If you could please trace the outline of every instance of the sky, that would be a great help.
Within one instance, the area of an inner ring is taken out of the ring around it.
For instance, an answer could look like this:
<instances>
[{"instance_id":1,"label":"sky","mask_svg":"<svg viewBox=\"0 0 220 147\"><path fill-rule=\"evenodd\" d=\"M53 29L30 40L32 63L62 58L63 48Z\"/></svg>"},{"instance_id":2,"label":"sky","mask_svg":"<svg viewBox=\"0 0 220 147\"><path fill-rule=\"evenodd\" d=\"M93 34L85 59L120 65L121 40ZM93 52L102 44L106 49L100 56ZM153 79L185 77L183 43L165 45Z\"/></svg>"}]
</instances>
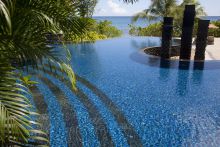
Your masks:
<instances>
[{"instance_id":1,"label":"sky","mask_svg":"<svg viewBox=\"0 0 220 147\"><path fill-rule=\"evenodd\" d=\"M99 1L96 7L95 11L94 16L131 16L147 8L150 4L150 0L140 0L132 5L133 4L127 4L123 3L123 0L97 0ZM201 4L205 9L205 10L209 16L220 16L220 0L199 0ZM178 0L180 1L182 0Z\"/></svg>"}]
</instances>

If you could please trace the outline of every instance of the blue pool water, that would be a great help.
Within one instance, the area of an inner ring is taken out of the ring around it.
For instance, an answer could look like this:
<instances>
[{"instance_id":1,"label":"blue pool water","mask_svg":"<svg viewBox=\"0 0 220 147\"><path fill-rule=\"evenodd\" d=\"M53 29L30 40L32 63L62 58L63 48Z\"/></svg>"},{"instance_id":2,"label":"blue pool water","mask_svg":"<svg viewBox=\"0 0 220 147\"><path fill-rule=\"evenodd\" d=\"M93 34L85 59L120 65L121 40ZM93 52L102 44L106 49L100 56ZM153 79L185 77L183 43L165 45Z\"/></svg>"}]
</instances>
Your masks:
<instances>
[{"instance_id":1,"label":"blue pool water","mask_svg":"<svg viewBox=\"0 0 220 147\"><path fill-rule=\"evenodd\" d=\"M181 69L172 65L180 64L176 61L172 61L171 68L160 66L160 59L143 54L140 49L150 46L156 46L160 44L160 38L148 37L124 37L98 41L95 43L85 43L76 45L70 44L66 45L71 49L72 59L71 63L77 75L79 94L74 93L62 82L52 76L43 74L63 92L61 96L66 97L66 102L61 105L52 92L45 84L38 86L44 97L47 104L49 119L51 125L50 130L50 137L56 136L51 139L51 146L72 146L67 143L72 135L70 131L72 126L77 125L79 130L79 134L77 138L71 138L74 140L79 140L80 144L76 146L108 146L190 146L220 146L220 80L219 76L220 72L220 62L208 62L204 63L204 70L193 70L193 62L191 62L190 69L186 70ZM67 121L64 115L68 115L69 111L62 111L62 106L66 105L74 109L76 116L76 122Z\"/></svg>"}]
</instances>

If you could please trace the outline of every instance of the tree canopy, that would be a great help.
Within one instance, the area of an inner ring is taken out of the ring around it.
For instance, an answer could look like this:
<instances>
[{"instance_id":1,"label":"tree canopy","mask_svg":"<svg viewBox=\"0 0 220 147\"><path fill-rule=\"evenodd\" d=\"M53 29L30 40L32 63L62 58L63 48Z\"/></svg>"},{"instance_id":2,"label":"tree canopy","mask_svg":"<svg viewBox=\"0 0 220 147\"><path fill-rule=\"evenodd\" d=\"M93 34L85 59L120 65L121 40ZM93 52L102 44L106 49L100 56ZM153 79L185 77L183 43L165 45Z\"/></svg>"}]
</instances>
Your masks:
<instances>
[{"instance_id":1,"label":"tree canopy","mask_svg":"<svg viewBox=\"0 0 220 147\"><path fill-rule=\"evenodd\" d=\"M198 0L183 0L182 3L178 4L176 0L151 0L151 3L149 7L141 12L138 13L133 17L133 21L137 21L138 19L142 19L153 20L158 18L159 17L174 17L174 18L179 20L182 18L185 5L190 4L195 4L196 6L196 10L197 16L201 16L206 15L206 14L203 7L201 5Z\"/></svg>"},{"instance_id":2,"label":"tree canopy","mask_svg":"<svg viewBox=\"0 0 220 147\"><path fill-rule=\"evenodd\" d=\"M92 16L96 5L97 5L98 1L99 0L75 0L74 4L75 3L78 7L77 9L78 9L79 16L84 17L90 17Z\"/></svg>"}]
</instances>

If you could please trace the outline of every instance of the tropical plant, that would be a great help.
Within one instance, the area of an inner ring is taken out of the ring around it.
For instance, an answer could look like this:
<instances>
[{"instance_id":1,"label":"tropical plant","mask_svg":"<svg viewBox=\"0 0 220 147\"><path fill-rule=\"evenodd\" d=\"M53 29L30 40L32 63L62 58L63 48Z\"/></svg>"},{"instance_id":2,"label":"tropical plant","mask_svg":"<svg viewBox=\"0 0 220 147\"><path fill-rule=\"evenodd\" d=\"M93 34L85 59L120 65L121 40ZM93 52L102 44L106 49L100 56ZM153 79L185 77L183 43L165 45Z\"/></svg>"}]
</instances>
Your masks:
<instances>
[{"instance_id":1,"label":"tropical plant","mask_svg":"<svg viewBox=\"0 0 220 147\"><path fill-rule=\"evenodd\" d=\"M134 4L132 3L139 1L137 0L122 0L127 3L131 3Z\"/></svg>"},{"instance_id":2,"label":"tropical plant","mask_svg":"<svg viewBox=\"0 0 220 147\"><path fill-rule=\"evenodd\" d=\"M213 21L215 22L210 22L217 27L219 28L210 28L209 31L209 35L211 36L220 37L220 22L218 21Z\"/></svg>"},{"instance_id":3,"label":"tropical plant","mask_svg":"<svg viewBox=\"0 0 220 147\"><path fill-rule=\"evenodd\" d=\"M129 35L130 33L130 35L139 36L156 36L160 37L162 34L162 22L157 22L159 23L154 23L149 25L149 26L143 28L141 27L137 27L133 25L130 25ZM179 30L175 28L174 27L172 36L175 37L180 37L181 35L181 30ZM193 36L196 36L198 27L198 19L196 19L193 32ZM213 32L217 30L218 29L213 29L212 33ZM214 33L214 34L218 34L216 33L218 32Z\"/></svg>"},{"instance_id":4,"label":"tropical plant","mask_svg":"<svg viewBox=\"0 0 220 147\"><path fill-rule=\"evenodd\" d=\"M141 27L137 27L133 25L130 25L129 35L130 33L130 35L139 36L160 36L162 35L161 26L162 28L162 23L158 22L160 23L155 23L150 25L147 27L143 28Z\"/></svg>"},{"instance_id":5,"label":"tropical plant","mask_svg":"<svg viewBox=\"0 0 220 147\"><path fill-rule=\"evenodd\" d=\"M148 9L145 10L139 13L133 17L133 21L137 21L138 19L142 19L153 20L164 17L174 17L174 28L173 35L175 36L179 36L181 35L182 25L183 15L185 7L185 5L190 4L195 4L196 8L196 17L197 17L195 21L195 28L197 28L197 19L199 16L203 16L206 15L204 9L198 1L199 0L183 0L183 2L182 3L178 5L176 1L177 0L152 0L152 2ZM153 33L156 31L158 31L156 26L158 26L156 23L155 25L151 25L148 27L141 29L139 29L137 34L139 34L143 35L143 34L152 36L153 34L149 34L150 31L146 31L148 32L145 31L151 29L155 29L157 30L152 30ZM161 34L161 29L159 34ZM133 30L134 32L134 27Z\"/></svg>"},{"instance_id":6,"label":"tropical plant","mask_svg":"<svg viewBox=\"0 0 220 147\"><path fill-rule=\"evenodd\" d=\"M194 4L196 8L196 15L195 26L195 30L197 30L196 27L197 29L198 18L201 16L205 16L206 14L203 7L201 5L199 1L197 0L183 0L183 2L174 9L173 9L174 25L174 33L177 34L181 34L182 26L183 15L185 7L185 5L190 4Z\"/></svg>"},{"instance_id":7,"label":"tropical plant","mask_svg":"<svg viewBox=\"0 0 220 147\"><path fill-rule=\"evenodd\" d=\"M151 0L151 3L148 9L143 10L143 11L138 13L133 17L133 21L138 21L136 20L140 19L154 20L157 19L159 17L172 16L173 14L173 10L177 5L176 0Z\"/></svg>"},{"instance_id":8,"label":"tropical plant","mask_svg":"<svg viewBox=\"0 0 220 147\"><path fill-rule=\"evenodd\" d=\"M83 26L87 31L82 35L78 36L74 36L71 38L66 38L65 36L65 40L69 40L69 39L75 42L92 41L100 40L109 38L118 37L122 35L122 31L120 30L116 27L112 25L112 22L106 20L102 21L97 21L91 18L80 18L83 19L85 23L80 26Z\"/></svg>"},{"instance_id":9,"label":"tropical plant","mask_svg":"<svg viewBox=\"0 0 220 147\"><path fill-rule=\"evenodd\" d=\"M35 83L30 80L30 77L19 76L25 71L31 75L30 69L37 70L39 66L44 66L44 63L54 64L58 65L57 68L60 68L69 78L73 88L75 89L75 78L73 70L69 64L70 56L69 50L64 47L65 55L60 58L60 54L61 50L54 49L53 46L48 45L48 39L45 34L51 33L54 35L61 33L68 39L76 38L85 34L88 20L78 18L79 15L86 16L82 10L87 7L82 6L80 9L75 0L0 0L0 146L26 146L37 145L36 143L43 145L47 145L48 141L45 133L39 130L35 129L34 125L38 124L36 121L32 119L32 115L37 114L32 111L32 107L28 98L31 94L27 87ZM126 2L134 2L131 0L126 0ZM91 11L87 11L88 14L91 15Z\"/></svg>"},{"instance_id":10,"label":"tropical plant","mask_svg":"<svg viewBox=\"0 0 220 147\"><path fill-rule=\"evenodd\" d=\"M118 30L116 27L112 26L112 22L105 20L103 21L101 21L97 23L96 27L96 31L99 35L100 34L107 36L107 38L117 37L122 35L122 31Z\"/></svg>"},{"instance_id":11,"label":"tropical plant","mask_svg":"<svg viewBox=\"0 0 220 147\"><path fill-rule=\"evenodd\" d=\"M0 142L1 146L14 145L22 146L23 145L29 146L34 143L47 144L48 141L43 132L34 128L33 125L38 123L32 119L32 114L33 114L30 102L27 97L30 93L27 86L29 86L30 82L28 78L21 78L20 74L25 71L29 73L29 69L36 70L39 65L45 65L43 63L56 64L69 78L73 88L75 89L75 78L73 70L69 64L70 56L68 49L64 47L65 53L60 59L61 50L57 50L48 45L48 40L46 36L47 33L51 33L55 35L61 32L66 36L80 36L86 31L82 24L85 23L78 18L77 8L71 0L64 0L60 1L54 0L0 0Z\"/></svg>"},{"instance_id":12,"label":"tropical plant","mask_svg":"<svg viewBox=\"0 0 220 147\"><path fill-rule=\"evenodd\" d=\"M32 111L30 103L27 98L30 94L28 89L22 81L18 77L17 73L13 71L16 69L6 62L2 57L0 60L0 97L0 142L1 146L12 145L22 146L25 145L42 145L40 144L47 145L48 143L47 136L44 132L33 127L33 125L38 125L38 123L32 120L31 117L37 114Z\"/></svg>"},{"instance_id":13,"label":"tropical plant","mask_svg":"<svg viewBox=\"0 0 220 147\"><path fill-rule=\"evenodd\" d=\"M95 7L97 4L98 0L75 0L74 2L77 6L77 11L78 9L79 16L84 17L92 17Z\"/></svg>"},{"instance_id":14,"label":"tropical plant","mask_svg":"<svg viewBox=\"0 0 220 147\"><path fill-rule=\"evenodd\" d=\"M138 13L133 17L133 21L137 21L139 19L144 19L153 20L158 18L159 17L173 17L176 19L180 18L179 19L181 20L182 16L185 6L185 5L190 4L195 4L196 8L196 16L202 16L206 15L204 8L203 8L198 0L183 0L183 2L182 3L178 5L176 0L151 0L151 3L148 9L143 10L143 11Z\"/></svg>"},{"instance_id":15,"label":"tropical plant","mask_svg":"<svg viewBox=\"0 0 220 147\"><path fill-rule=\"evenodd\" d=\"M194 4L196 8L196 15L197 17L206 15L206 12L204 10L204 8L203 8L198 0L183 0L183 1L178 7L183 13L185 6L185 5L190 4Z\"/></svg>"}]
</instances>

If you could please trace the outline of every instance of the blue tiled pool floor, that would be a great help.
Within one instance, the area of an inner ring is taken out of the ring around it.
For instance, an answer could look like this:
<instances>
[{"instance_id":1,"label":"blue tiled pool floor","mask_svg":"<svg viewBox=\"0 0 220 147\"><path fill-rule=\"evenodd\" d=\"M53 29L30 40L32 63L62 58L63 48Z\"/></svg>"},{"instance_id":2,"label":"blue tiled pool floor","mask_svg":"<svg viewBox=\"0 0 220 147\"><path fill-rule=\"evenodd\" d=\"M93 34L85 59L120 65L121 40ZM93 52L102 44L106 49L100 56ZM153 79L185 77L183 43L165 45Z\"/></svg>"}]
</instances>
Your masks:
<instances>
[{"instance_id":1,"label":"blue tiled pool floor","mask_svg":"<svg viewBox=\"0 0 220 147\"><path fill-rule=\"evenodd\" d=\"M174 65L179 63L175 62L170 64L172 68L160 66L161 62L157 58L153 58L149 56L136 56L142 48L149 46L156 46L160 44L160 39L151 37L124 37L100 41L75 45L70 44L66 45L71 49L72 57L72 65L76 74L78 91L71 90L68 84L61 75L56 76L48 70L43 74L38 73L35 78L40 84L32 92L40 92L43 97L39 102L35 100L33 101L40 113L48 116L48 119L43 119L43 124L48 125L43 128L49 128L51 146L86 146L90 147L105 146L134 146L138 147L145 146L216 146L220 146L220 77L219 79L220 72L218 60L214 63L204 63L204 70L193 69L193 62L188 70L184 70ZM136 54L134 59L132 55Z\"/></svg>"}]
</instances>

